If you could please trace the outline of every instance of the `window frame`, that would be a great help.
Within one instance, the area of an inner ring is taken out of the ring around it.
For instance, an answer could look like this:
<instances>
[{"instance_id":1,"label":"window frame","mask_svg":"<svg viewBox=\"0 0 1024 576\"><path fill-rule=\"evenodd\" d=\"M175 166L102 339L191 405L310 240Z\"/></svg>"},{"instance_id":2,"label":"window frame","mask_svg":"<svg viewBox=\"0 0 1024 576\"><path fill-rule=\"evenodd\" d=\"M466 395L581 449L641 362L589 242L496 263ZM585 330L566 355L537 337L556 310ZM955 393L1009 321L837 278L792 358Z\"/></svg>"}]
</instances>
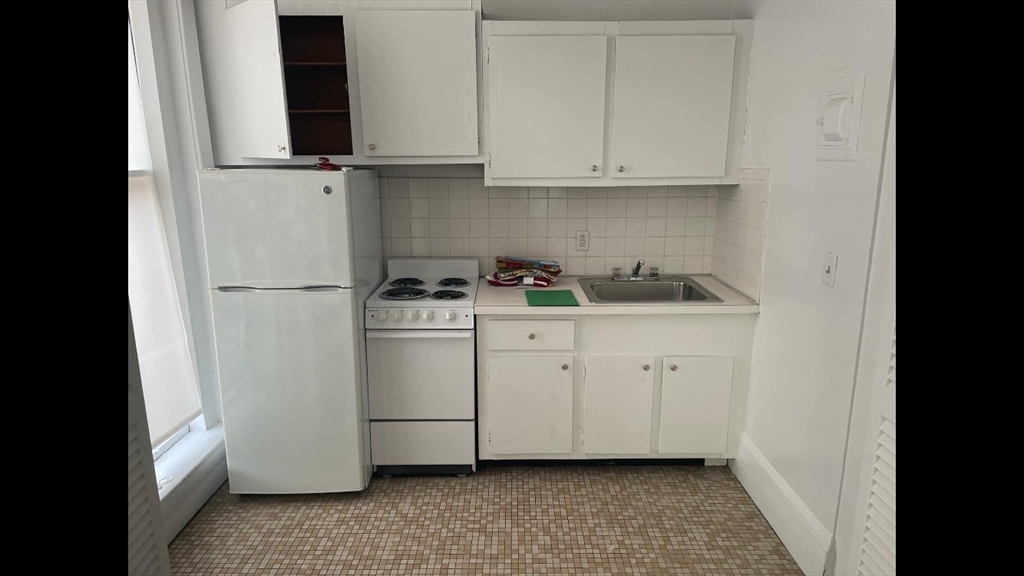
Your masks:
<instances>
[{"instance_id":1,"label":"window frame","mask_svg":"<svg viewBox=\"0 0 1024 576\"><path fill-rule=\"evenodd\" d=\"M160 0L128 0L129 20L151 164L151 169L142 171L152 178L157 191L178 299L185 325L186 341L199 388L204 428L212 429L222 421L212 330L212 309L208 288L204 238L202 232L196 170L214 167L212 145L206 107L193 2L167 2Z\"/></svg>"}]
</instances>

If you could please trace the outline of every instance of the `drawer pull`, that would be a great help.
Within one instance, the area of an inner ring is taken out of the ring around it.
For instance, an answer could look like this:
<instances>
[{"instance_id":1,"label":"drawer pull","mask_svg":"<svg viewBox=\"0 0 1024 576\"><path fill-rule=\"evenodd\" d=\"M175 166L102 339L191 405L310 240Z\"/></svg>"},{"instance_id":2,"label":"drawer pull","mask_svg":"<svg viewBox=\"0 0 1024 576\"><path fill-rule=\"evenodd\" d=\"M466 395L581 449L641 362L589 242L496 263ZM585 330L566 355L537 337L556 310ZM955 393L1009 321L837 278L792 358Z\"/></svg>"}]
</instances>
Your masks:
<instances>
[{"instance_id":1,"label":"drawer pull","mask_svg":"<svg viewBox=\"0 0 1024 576\"><path fill-rule=\"evenodd\" d=\"M649 371L650 367L650 366L646 364L642 366L644 371Z\"/></svg>"},{"instance_id":2,"label":"drawer pull","mask_svg":"<svg viewBox=\"0 0 1024 576\"><path fill-rule=\"evenodd\" d=\"M672 365L670 368L671 372L672 370L673 372L678 370L678 366L676 365Z\"/></svg>"},{"instance_id":3,"label":"drawer pull","mask_svg":"<svg viewBox=\"0 0 1024 576\"><path fill-rule=\"evenodd\" d=\"M568 366L567 364L563 364L561 367L561 368L563 371L567 371L568 370Z\"/></svg>"},{"instance_id":4,"label":"drawer pull","mask_svg":"<svg viewBox=\"0 0 1024 576\"><path fill-rule=\"evenodd\" d=\"M531 333L530 332L529 337L530 340L534 340L536 337L537 336L533 333Z\"/></svg>"}]
</instances>

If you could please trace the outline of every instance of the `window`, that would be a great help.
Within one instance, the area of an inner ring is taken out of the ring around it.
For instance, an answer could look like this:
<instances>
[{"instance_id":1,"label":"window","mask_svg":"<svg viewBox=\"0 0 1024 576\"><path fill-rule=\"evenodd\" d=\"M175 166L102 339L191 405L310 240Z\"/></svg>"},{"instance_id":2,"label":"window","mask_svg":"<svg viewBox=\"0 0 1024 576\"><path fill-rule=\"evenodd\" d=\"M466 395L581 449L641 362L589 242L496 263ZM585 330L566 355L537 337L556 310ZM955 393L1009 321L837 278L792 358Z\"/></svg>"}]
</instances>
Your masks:
<instances>
[{"instance_id":1,"label":"window","mask_svg":"<svg viewBox=\"0 0 1024 576\"><path fill-rule=\"evenodd\" d=\"M157 188L152 174L131 31L129 26L128 52L128 289L150 436L155 456L158 449L162 451L188 431L189 424L202 412L195 369L190 350L177 289L178 282L172 265Z\"/></svg>"}]
</instances>

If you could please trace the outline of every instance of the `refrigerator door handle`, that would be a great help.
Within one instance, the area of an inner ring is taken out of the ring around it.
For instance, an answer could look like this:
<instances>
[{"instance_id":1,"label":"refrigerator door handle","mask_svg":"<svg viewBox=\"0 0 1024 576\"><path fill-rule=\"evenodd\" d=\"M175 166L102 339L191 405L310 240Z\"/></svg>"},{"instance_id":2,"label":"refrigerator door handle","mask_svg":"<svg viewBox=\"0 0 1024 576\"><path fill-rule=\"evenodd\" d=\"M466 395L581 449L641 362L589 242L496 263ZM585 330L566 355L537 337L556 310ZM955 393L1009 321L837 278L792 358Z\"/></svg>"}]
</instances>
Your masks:
<instances>
[{"instance_id":1,"label":"refrigerator door handle","mask_svg":"<svg viewBox=\"0 0 1024 576\"><path fill-rule=\"evenodd\" d=\"M303 292L335 292L352 289L350 286L333 285L307 285L295 287L285 287L263 288L244 286L219 286L215 289L220 292L236 293L253 292L261 292L265 291L270 292L294 291Z\"/></svg>"},{"instance_id":2,"label":"refrigerator door handle","mask_svg":"<svg viewBox=\"0 0 1024 576\"><path fill-rule=\"evenodd\" d=\"M339 285L307 285L299 287L299 290L306 292L329 292L345 290L353 288Z\"/></svg>"}]
</instances>

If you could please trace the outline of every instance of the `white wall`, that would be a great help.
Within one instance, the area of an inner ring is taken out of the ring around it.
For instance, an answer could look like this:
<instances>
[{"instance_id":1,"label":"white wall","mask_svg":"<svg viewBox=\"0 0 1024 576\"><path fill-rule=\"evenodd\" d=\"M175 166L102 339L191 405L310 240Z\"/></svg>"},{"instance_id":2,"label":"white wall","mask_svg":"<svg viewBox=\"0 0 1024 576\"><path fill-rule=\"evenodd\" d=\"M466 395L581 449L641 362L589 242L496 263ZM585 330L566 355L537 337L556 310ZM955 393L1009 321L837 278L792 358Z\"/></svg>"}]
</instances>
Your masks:
<instances>
[{"instance_id":1,"label":"white wall","mask_svg":"<svg viewBox=\"0 0 1024 576\"><path fill-rule=\"evenodd\" d=\"M895 48L895 3L886 1L856 2L826 1L759 1L740 3L756 18L744 163L745 167L771 169L771 205L767 231L760 314L755 333L746 436L814 519L831 534L836 516L876 207ZM856 162L817 162L814 157L817 105L824 71L855 64L865 64L866 76L859 147ZM839 254L835 288L825 287L820 280L825 252ZM795 546L779 528L784 519L766 515L792 551ZM809 566L806 558L796 558L806 572L820 574L823 564Z\"/></svg>"}]
</instances>

